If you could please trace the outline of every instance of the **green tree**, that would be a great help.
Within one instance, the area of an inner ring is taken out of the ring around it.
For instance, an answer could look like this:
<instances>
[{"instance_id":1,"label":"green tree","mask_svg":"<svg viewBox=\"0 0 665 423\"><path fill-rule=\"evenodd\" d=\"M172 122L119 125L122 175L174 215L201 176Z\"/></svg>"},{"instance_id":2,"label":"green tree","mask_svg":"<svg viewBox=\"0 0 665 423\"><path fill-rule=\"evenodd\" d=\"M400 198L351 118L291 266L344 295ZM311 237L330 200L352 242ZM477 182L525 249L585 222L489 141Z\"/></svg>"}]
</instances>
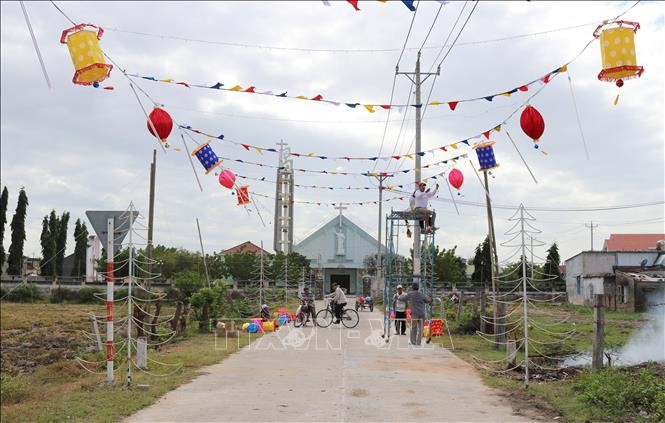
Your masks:
<instances>
[{"instance_id":1,"label":"green tree","mask_svg":"<svg viewBox=\"0 0 665 423\"><path fill-rule=\"evenodd\" d=\"M544 277L549 280L551 289L554 290L559 286L560 286L563 281L559 268L560 258L558 250L558 246L556 242L548 249L547 254L546 262L543 268Z\"/></svg>"},{"instance_id":2,"label":"green tree","mask_svg":"<svg viewBox=\"0 0 665 423\"><path fill-rule=\"evenodd\" d=\"M173 276L175 280L175 286L182 294L187 302L191 296L198 291L204 286L204 279L201 275L193 271L177 272Z\"/></svg>"},{"instance_id":3,"label":"green tree","mask_svg":"<svg viewBox=\"0 0 665 423\"><path fill-rule=\"evenodd\" d=\"M63 274L63 265L65 254L66 247L68 226L69 218L70 217L69 212L63 212L60 218L58 219L57 230L55 237L56 255L56 274L62 276Z\"/></svg>"},{"instance_id":4,"label":"green tree","mask_svg":"<svg viewBox=\"0 0 665 423\"><path fill-rule=\"evenodd\" d=\"M272 256L271 255L270 272L272 279L284 281L286 277L290 281L298 281L302 280L304 274L309 274L310 266L309 260L304 256L298 253L292 253L286 256L281 252ZM256 258L260 258L257 254Z\"/></svg>"},{"instance_id":5,"label":"green tree","mask_svg":"<svg viewBox=\"0 0 665 423\"><path fill-rule=\"evenodd\" d=\"M10 227L12 232L8 258L8 264L7 273L10 274L17 275L21 274L23 265L23 250L26 237L25 228L25 220L28 203L28 199L24 188L22 187L19 194L16 210L11 222Z\"/></svg>"},{"instance_id":6,"label":"green tree","mask_svg":"<svg viewBox=\"0 0 665 423\"><path fill-rule=\"evenodd\" d=\"M215 291L211 288L203 288L191 295L190 301L195 313L195 317L199 322L199 332L207 332L210 328L210 314L215 303L216 299Z\"/></svg>"},{"instance_id":7,"label":"green tree","mask_svg":"<svg viewBox=\"0 0 665 423\"><path fill-rule=\"evenodd\" d=\"M153 249L153 258L158 264L153 266L153 272L159 272L164 278L169 279L177 272L190 271L194 271L203 275L204 271L202 261L200 254L191 252L184 249L179 249L172 247L167 247L163 245L156 245Z\"/></svg>"},{"instance_id":8,"label":"green tree","mask_svg":"<svg viewBox=\"0 0 665 423\"><path fill-rule=\"evenodd\" d=\"M53 239L50 232L49 221L48 215L43 217L42 226L42 230L40 238L42 254L42 259L40 263L40 271L41 275L49 276L53 276L55 267L54 254L55 253Z\"/></svg>"},{"instance_id":9,"label":"green tree","mask_svg":"<svg viewBox=\"0 0 665 423\"><path fill-rule=\"evenodd\" d=\"M129 250L130 249L126 248L119 251L115 251L114 256L114 278L122 278L128 276L128 270L129 266L125 265L129 258ZM102 249L101 255L97 262L97 270L101 275L102 273L106 279L106 266L107 254L106 249Z\"/></svg>"},{"instance_id":10,"label":"green tree","mask_svg":"<svg viewBox=\"0 0 665 423\"><path fill-rule=\"evenodd\" d=\"M259 273L256 271L260 269L260 255L252 253L234 253L230 254L224 255L224 262L228 270L228 274L236 281L248 281L258 279ZM275 275L273 266L271 264L270 256L264 255L264 267L265 271L273 276ZM281 273L283 276L283 269Z\"/></svg>"},{"instance_id":11,"label":"green tree","mask_svg":"<svg viewBox=\"0 0 665 423\"><path fill-rule=\"evenodd\" d=\"M49 238L48 242L51 244L50 249L51 253L48 257L44 257L45 260L50 260L51 265L47 267L49 273L43 273L53 277L57 276L57 268L56 263L57 259L56 238L57 237L59 220L55 211L56 210L52 210L49 215Z\"/></svg>"},{"instance_id":12,"label":"green tree","mask_svg":"<svg viewBox=\"0 0 665 423\"><path fill-rule=\"evenodd\" d=\"M81 275L85 275L86 263L87 240L89 234L86 225L77 219L75 223L74 236L75 241L74 258L74 265L72 269L71 276L81 277Z\"/></svg>"},{"instance_id":13,"label":"green tree","mask_svg":"<svg viewBox=\"0 0 665 423\"><path fill-rule=\"evenodd\" d=\"M3 265L5 260L4 239L5 226L7 222L6 211L7 213L8 199L8 191L6 186L4 186L2 193L0 197L0 270Z\"/></svg>"},{"instance_id":14,"label":"green tree","mask_svg":"<svg viewBox=\"0 0 665 423\"><path fill-rule=\"evenodd\" d=\"M440 282L462 282L466 280L466 260L456 255L456 245L451 249L443 249L439 251L439 247L436 247L436 251L435 266L434 270L437 278Z\"/></svg>"},{"instance_id":15,"label":"green tree","mask_svg":"<svg viewBox=\"0 0 665 423\"><path fill-rule=\"evenodd\" d=\"M477 283L484 287L491 286L492 279L491 274L491 269L492 267L490 250L489 237L486 237L482 244L478 244L475 250L474 260L473 258L474 271L471 277L472 281Z\"/></svg>"},{"instance_id":16,"label":"green tree","mask_svg":"<svg viewBox=\"0 0 665 423\"><path fill-rule=\"evenodd\" d=\"M211 280L212 281L228 277L229 275L228 269L225 263L223 253L214 253L210 255L206 255L206 260L209 273ZM264 260L266 257L264 255Z\"/></svg>"}]
</instances>

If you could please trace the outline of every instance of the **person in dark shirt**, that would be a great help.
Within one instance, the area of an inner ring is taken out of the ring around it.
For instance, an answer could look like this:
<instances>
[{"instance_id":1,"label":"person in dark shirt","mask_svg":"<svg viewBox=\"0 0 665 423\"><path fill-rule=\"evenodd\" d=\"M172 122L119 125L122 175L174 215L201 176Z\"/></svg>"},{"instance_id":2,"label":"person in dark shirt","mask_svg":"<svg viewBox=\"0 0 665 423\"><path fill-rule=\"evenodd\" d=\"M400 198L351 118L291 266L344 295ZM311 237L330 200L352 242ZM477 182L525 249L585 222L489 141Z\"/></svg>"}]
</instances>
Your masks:
<instances>
[{"instance_id":1,"label":"person in dark shirt","mask_svg":"<svg viewBox=\"0 0 665 423\"><path fill-rule=\"evenodd\" d=\"M412 345L421 345L424 322L426 315L426 304L430 304L432 300L419 291L419 283L413 283L411 291L407 295L407 302L411 310L411 320L410 343Z\"/></svg>"}]
</instances>

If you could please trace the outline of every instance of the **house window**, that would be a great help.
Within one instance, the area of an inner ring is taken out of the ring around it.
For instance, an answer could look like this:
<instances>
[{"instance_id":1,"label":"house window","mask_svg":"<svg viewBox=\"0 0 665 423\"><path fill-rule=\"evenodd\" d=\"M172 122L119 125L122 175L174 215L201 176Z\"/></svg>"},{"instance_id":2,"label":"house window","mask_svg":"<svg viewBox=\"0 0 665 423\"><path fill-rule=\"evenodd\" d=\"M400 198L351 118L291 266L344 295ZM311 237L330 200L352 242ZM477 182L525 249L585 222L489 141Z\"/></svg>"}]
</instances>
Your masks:
<instances>
[{"instance_id":1,"label":"house window","mask_svg":"<svg viewBox=\"0 0 665 423\"><path fill-rule=\"evenodd\" d=\"M579 274L576 278L576 292L579 296L581 293L581 277Z\"/></svg>"},{"instance_id":2,"label":"house window","mask_svg":"<svg viewBox=\"0 0 665 423\"><path fill-rule=\"evenodd\" d=\"M588 299L593 299L594 293L594 286L592 282L591 284L589 284L587 289L588 293Z\"/></svg>"}]
</instances>

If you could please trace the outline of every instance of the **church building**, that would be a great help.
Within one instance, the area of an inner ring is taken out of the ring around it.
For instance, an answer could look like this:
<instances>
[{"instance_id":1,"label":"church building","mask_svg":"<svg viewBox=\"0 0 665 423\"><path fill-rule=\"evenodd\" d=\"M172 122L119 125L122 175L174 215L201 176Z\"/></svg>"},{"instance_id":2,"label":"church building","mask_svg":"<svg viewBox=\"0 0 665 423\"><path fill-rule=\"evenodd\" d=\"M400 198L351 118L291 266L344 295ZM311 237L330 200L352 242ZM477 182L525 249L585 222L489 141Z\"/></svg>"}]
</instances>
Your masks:
<instances>
[{"instance_id":1,"label":"church building","mask_svg":"<svg viewBox=\"0 0 665 423\"><path fill-rule=\"evenodd\" d=\"M349 294L363 295L376 292L376 281L364 274L364 257L377 254L377 240L342 214L343 207L338 217L334 218L295 246L293 250L309 258L312 269L320 268L323 280L323 288L326 293L330 292L331 284L336 283L345 288Z\"/></svg>"}]
</instances>

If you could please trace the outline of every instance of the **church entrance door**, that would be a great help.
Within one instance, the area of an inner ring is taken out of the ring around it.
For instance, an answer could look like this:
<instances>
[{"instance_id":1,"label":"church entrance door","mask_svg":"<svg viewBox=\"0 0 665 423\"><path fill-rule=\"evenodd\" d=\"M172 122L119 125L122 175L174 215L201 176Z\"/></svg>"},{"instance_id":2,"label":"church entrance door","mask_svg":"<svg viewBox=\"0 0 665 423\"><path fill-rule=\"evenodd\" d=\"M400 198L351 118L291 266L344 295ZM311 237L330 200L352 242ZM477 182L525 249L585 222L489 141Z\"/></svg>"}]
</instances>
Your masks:
<instances>
[{"instance_id":1,"label":"church entrance door","mask_svg":"<svg viewBox=\"0 0 665 423\"><path fill-rule=\"evenodd\" d=\"M346 290L346 293L350 293L350 283L351 275L340 275L332 274L331 277L331 286L336 283L338 285Z\"/></svg>"}]
</instances>

